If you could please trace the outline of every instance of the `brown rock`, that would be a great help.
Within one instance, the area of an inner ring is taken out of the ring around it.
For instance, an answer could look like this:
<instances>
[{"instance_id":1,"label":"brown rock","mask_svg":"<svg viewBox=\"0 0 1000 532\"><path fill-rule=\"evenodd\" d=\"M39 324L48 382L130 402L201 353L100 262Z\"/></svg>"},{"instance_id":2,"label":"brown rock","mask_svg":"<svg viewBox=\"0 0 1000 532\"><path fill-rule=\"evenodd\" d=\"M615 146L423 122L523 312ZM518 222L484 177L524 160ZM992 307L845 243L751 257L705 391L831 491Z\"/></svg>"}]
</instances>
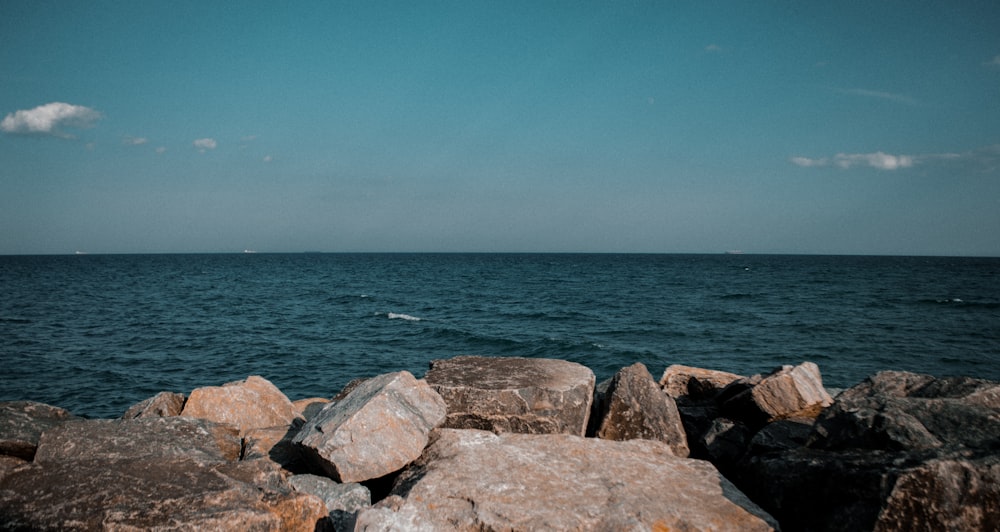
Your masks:
<instances>
[{"instance_id":1,"label":"brown rock","mask_svg":"<svg viewBox=\"0 0 1000 532\"><path fill-rule=\"evenodd\" d=\"M670 365L664 372L659 382L664 392L676 399L684 398L696 402L712 399L720 391L733 382L745 377L726 372L680 365Z\"/></svg>"},{"instance_id":2,"label":"brown rock","mask_svg":"<svg viewBox=\"0 0 1000 532\"><path fill-rule=\"evenodd\" d=\"M24 460L31 461L35 454L40 436L44 430L56 426L68 420L79 419L68 411L64 409L40 403L29 401L11 401L9 402L0 402L0 455L6 455L16 457Z\"/></svg>"},{"instance_id":3,"label":"brown rock","mask_svg":"<svg viewBox=\"0 0 1000 532\"><path fill-rule=\"evenodd\" d=\"M331 402L330 399L322 398L308 398L297 400L292 403L297 416L307 421L311 419L328 404Z\"/></svg>"},{"instance_id":4,"label":"brown rock","mask_svg":"<svg viewBox=\"0 0 1000 532\"><path fill-rule=\"evenodd\" d=\"M443 530L772 530L777 524L706 462L676 457L664 443L650 440L611 441L563 435L494 434L486 431L441 429L420 460L400 476L390 497L358 515L357 528L372 530L418 529Z\"/></svg>"},{"instance_id":5,"label":"brown rock","mask_svg":"<svg viewBox=\"0 0 1000 532\"><path fill-rule=\"evenodd\" d=\"M427 382L438 392L448 405L448 414L444 426L452 428L473 428L497 432L534 433L567 433L581 436L585 434L593 398L595 377L590 369L578 364L562 360L507 357L487 357L462 356L444 360L433 360L426 376Z\"/></svg>"},{"instance_id":6,"label":"brown rock","mask_svg":"<svg viewBox=\"0 0 1000 532\"><path fill-rule=\"evenodd\" d=\"M613 440L646 439L662 441L667 444L676 456L687 457L689 453L685 431L673 397L664 393L643 364L636 363L621 370L608 382L606 391L597 394L594 411L594 421L598 422L595 434L599 438Z\"/></svg>"},{"instance_id":7,"label":"brown rock","mask_svg":"<svg viewBox=\"0 0 1000 532\"><path fill-rule=\"evenodd\" d=\"M257 376L251 376L243 381L232 382L219 387L204 387L195 389L187 400L181 415L235 425L243 435L250 429L280 426L288 426L298 414L291 402L278 388L264 378Z\"/></svg>"},{"instance_id":8,"label":"brown rock","mask_svg":"<svg viewBox=\"0 0 1000 532\"><path fill-rule=\"evenodd\" d=\"M273 427L248 430L244 438L242 460L255 460L259 459L268 460L290 471L298 471L303 470L305 466L303 462L298 448L293 444L293 440L303 425L303 421L297 420L293 424L283 427Z\"/></svg>"},{"instance_id":9,"label":"brown rock","mask_svg":"<svg viewBox=\"0 0 1000 532\"><path fill-rule=\"evenodd\" d=\"M293 441L299 448L306 460L329 476L341 482L358 482L384 476L400 469L418 457L426 445L429 432L444 420L446 408L444 401L422 380L416 380L410 372L403 371L379 376L366 381L348 394L343 400L329 405L303 427Z\"/></svg>"},{"instance_id":10,"label":"brown rock","mask_svg":"<svg viewBox=\"0 0 1000 532\"><path fill-rule=\"evenodd\" d=\"M134 405L128 409L122 417L124 419L132 419L142 417L162 417L177 416L181 414L186 400L186 395L170 392L161 392L156 395Z\"/></svg>"},{"instance_id":11,"label":"brown rock","mask_svg":"<svg viewBox=\"0 0 1000 532\"><path fill-rule=\"evenodd\" d=\"M819 368L813 362L805 362L797 366L785 366L766 376L757 384L731 398L722 405L724 411L752 426L789 418L814 418L826 407L832 404L833 400L823 386Z\"/></svg>"}]
</instances>

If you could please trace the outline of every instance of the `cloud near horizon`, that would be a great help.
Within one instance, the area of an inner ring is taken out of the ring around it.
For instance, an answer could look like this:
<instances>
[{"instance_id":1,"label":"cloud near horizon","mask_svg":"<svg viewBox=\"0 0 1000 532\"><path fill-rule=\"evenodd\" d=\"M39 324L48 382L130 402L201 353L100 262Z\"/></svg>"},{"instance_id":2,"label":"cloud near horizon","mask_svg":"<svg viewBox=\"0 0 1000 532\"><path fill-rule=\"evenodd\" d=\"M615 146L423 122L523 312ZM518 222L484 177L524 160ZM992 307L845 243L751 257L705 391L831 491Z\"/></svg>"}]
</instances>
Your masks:
<instances>
[{"instance_id":1,"label":"cloud near horizon","mask_svg":"<svg viewBox=\"0 0 1000 532\"><path fill-rule=\"evenodd\" d=\"M882 170L894 170L912 167L917 161L916 157L908 155L893 155L879 151L874 153L852 154L839 153L831 158L812 158L797 156L789 159L792 163L802 167L815 167L836 166L843 169L847 169L857 166L867 166Z\"/></svg>"},{"instance_id":2,"label":"cloud near horizon","mask_svg":"<svg viewBox=\"0 0 1000 532\"><path fill-rule=\"evenodd\" d=\"M0 124L0 130L10 134L51 136L70 139L75 138L72 134L66 133L63 128L90 128L102 117L101 113L89 107L59 102L53 102L27 110L19 110L7 115Z\"/></svg>"},{"instance_id":3,"label":"cloud near horizon","mask_svg":"<svg viewBox=\"0 0 1000 532\"><path fill-rule=\"evenodd\" d=\"M213 150L217 147L217 143L215 139L211 138L202 138L200 139L196 139L193 144L199 151L203 153L208 150Z\"/></svg>"}]
</instances>

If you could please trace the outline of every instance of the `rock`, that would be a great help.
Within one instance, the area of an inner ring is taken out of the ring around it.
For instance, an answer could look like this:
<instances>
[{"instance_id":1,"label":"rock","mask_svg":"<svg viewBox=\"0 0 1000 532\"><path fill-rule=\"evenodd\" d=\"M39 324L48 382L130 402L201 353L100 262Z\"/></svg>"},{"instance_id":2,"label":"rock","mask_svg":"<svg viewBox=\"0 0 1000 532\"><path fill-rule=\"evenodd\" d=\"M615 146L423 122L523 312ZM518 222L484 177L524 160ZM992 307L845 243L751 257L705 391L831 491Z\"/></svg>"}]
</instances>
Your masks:
<instances>
[{"instance_id":1,"label":"rock","mask_svg":"<svg viewBox=\"0 0 1000 532\"><path fill-rule=\"evenodd\" d=\"M331 402L330 399L322 398L309 398L295 401L292 404L297 416L307 421L311 419L328 404Z\"/></svg>"},{"instance_id":2,"label":"rock","mask_svg":"<svg viewBox=\"0 0 1000 532\"><path fill-rule=\"evenodd\" d=\"M718 468L725 473L729 472L732 468L744 455L751 439L754 435L750 429L742 423L725 418L716 418L709 427L699 438L700 447L704 450L706 457Z\"/></svg>"},{"instance_id":3,"label":"rock","mask_svg":"<svg viewBox=\"0 0 1000 532\"><path fill-rule=\"evenodd\" d=\"M32 401L12 401L8 402L0 402L0 455L12 456L28 461L34 458L40 436L44 430L56 426L68 420L79 419L68 411L64 409Z\"/></svg>"},{"instance_id":4,"label":"rock","mask_svg":"<svg viewBox=\"0 0 1000 532\"><path fill-rule=\"evenodd\" d=\"M725 401L722 405L723 410L735 419L741 420L751 426L760 426L773 421L795 417L805 418L809 417L814 418L833 401L822 384L819 368L813 362L805 362L797 366L785 366L766 376L758 383Z\"/></svg>"},{"instance_id":5,"label":"rock","mask_svg":"<svg viewBox=\"0 0 1000 532\"><path fill-rule=\"evenodd\" d=\"M609 441L564 434L535 435L506 433L498 435L487 431L440 429L421 459L399 476L391 496L358 515L357 528L369 530L650 530L773 530L777 524L706 462L676 457L665 443L647 440Z\"/></svg>"},{"instance_id":6,"label":"rock","mask_svg":"<svg viewBox=\"0 0 1000 532\"><path fill-rule=\"evenodd\" d=\"M128 409L122 417L124 419L132 419L142 417L158 417L179 416L184 408L186 397L182 394L170 392L161 392L156 395L134 405Z\"/></svg>"},{"instance_id":7,"label":"rock","mask_svg":"<svg viewBox=\"0 0 1000 532\"><path fill-rule=\"evenodd\" d=\"M662 441L667 444L676 456L687 457L689 453L685 431L673 397L664 393L643 364L636 363L619 371L607 384L606 390L597 394L591 420L596 422L595 436L599 438L613 440L646 439Z\"/></svg>"},{"instance_id":8,"label":"rock","mask_svg":"<svg viewBox=\"0 0 1000 532\"><path fill-rule=\"evenodd\" d=\"M777 421L770 423L754 434L749 444L748 452L755 454L761 454L796 449L804 446L811 434L814 420L809 419L794 418Z\"/></svg>"},{"instance_id":9,"label":"rock","mask_svg":"<svg viewBox=\"0 0 1000 532\"><path fill-rule=\"evenodd\" d=\"M250 376L246 380L228 383L220 387L204 387L195 389L187 400L181 415L236 425L243 435L250 429L280 426L288 426L298 415L290 400L276 387L264 378L257 376Z\"/></svg>"},{"instance_id":10,"label":"rock","mask_svg":"<svg viewBox=\"0 0 1000 532\"><path fill-rule=\"evenodd\" d=\"M591 370L579 364L561 360L508 357L489 357L461 356L450 359L432 361L425 378L447 403L448 412L444 427L481 429L495 432L536 433L565 433L583 436L586 432L594 392L595 378Z\"/></svg>"},{"instance_id":11,"label":"rock","mask_svg":"<svg viewBox=\"0 0 1000 532\"><path fill-rule=\"evenodd\" d=\"M692 367L681 365L670 365L664 372L659 383L665 393L676 399L684 398L693 402L699 402L712 399L723 389L733 382L745 377L726 372Z\"/></svg>"},{"instance_id":12,"label":"rock","mask_svg":"<svg viewBox=\"0 0 1000 532\"><path fill-rule=\"evenodd\" d=\"M275 491L246 483L229 476L242 468L255 467L248 463L206 462L184 457L174 457L161 460L128 459L116 461L75 460L26 466L0 479L0 528L40 530L130 530L149 529L172 530L296 530L312 532L325 519L327 512L323 502L316 497L287 490Z\"/></svg>"},{"instance_id":13,"label":"rock","mask_svg":"<svg viewBox=\"0 0 1000 532\"><path fill-rule=\"evenodd\" d=\"M903 372L882 372L845 391L815 421L804 447L794 445L803 432L800 427L784 444L759 446L754 444L734 478L745 492L774 514L787 529L830 530L1000 530L1000 409L988 406L998 383L966 378L940 378Z\"/></svg>"},{"instance_id":14,"label":"rock","mask_svg":"<svg viewBox=\"0 0 1000 532\"><path fill-rule=\"evenodd\" d=\"M416 380L410 372L403 371L379 376L366 381L352 391L342 400L327 406L301 429L293 441L308 462L339 482L358 482L384 476L400 469L418 457L426 445L429 432L444 420L446 409L444 401L422 380Z\"/></svg>"},{"instance_id":15,"label":"rock","mask_svg":"<svg viewBox=\"0 0 1000 532\"><path fill-rule=\"evenodd\" d=\"M330 515L330 522L335 530L354 530L357 512L371 506L371 495L368 489L363 485L358 483L340 484L328 478L309 474L291 476L289 483L297 491L314 495L323 500Z\"/></svg>"},{"instance_id":16,"label":"rock","mask_svg":"<svg viewBox=\"0 0 1000 532\"><path fill-rule=\"evenodd\" d=\"M199 419L179 417L152 417L127 420L96 419L67 421L44 432L40 439L34 463L44 464L71 461L103 461L108 462L127 459L162 460L177 458L189 458L207 461L230 461L239 459L241 448L241 441L235 427Z\"/></svg>"},{"instance_id":17,"label":"rock","mask_svg":"<svg viewBox=\"0 0 1000 532\"><path fill-rule=\"evenodd\" d=\"M298 449L293 443L293 439L298 433L304 422L297 420L289 426L252 429L247 432L244 438L242 460L256 460L261 459L271 461L289 471L302 471L305 467Z\"/></svg>"}]
</instances>

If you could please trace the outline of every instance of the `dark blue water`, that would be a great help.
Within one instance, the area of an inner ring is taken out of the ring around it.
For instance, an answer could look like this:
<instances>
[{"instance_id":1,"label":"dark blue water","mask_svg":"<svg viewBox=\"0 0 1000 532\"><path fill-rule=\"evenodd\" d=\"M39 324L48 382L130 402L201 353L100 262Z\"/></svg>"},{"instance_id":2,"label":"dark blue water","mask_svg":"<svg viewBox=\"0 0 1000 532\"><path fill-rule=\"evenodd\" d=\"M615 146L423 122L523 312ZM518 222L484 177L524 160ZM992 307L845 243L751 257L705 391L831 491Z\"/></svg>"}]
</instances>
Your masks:
<instances>
[{"instance_id":1,"label":"dark blue water","mask_svg":"<svg viewBox=\"0 0 1000 532\"><path fill-rule=\"evenodd\" d=\"M163 390L186 393L199 386L220 384L258 373L273 382L291 398L332 395L353 378L406 369L422 377L430 360L465 354L559 358L583 363L602 379L639 360L658 378L666 366L677 363L725 370L747 375L810 359L819 364L828 387L846 387L881 369L902 369L939 375L970 375L1000 380L1000 259L966 258L734 255L311 254L232 254L222 255L0 256L0 400L29 399L62 406L80 415L115 418L134 403Z\"/></svg>"}]
</instances>

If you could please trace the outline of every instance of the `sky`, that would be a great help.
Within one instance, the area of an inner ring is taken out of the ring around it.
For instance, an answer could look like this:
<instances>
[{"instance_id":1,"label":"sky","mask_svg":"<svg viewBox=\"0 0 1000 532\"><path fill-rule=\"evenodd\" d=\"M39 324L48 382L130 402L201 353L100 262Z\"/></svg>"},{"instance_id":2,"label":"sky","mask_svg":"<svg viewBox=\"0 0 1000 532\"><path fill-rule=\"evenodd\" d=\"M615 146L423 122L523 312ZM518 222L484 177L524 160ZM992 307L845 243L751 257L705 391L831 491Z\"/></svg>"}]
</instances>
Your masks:
<instances>
[{"instance_id":1,"label":"sky","mask_svg":"<svg viewBox=\"0 0 1000 532\"><path fill-rule=\"evenodd\" d=\"M783 253L1000 256L1000 2L989 1L573 1L267 2L3 0L0 8L0 254L236 252L498 252Z\"/></svg>"}]
</instances>

